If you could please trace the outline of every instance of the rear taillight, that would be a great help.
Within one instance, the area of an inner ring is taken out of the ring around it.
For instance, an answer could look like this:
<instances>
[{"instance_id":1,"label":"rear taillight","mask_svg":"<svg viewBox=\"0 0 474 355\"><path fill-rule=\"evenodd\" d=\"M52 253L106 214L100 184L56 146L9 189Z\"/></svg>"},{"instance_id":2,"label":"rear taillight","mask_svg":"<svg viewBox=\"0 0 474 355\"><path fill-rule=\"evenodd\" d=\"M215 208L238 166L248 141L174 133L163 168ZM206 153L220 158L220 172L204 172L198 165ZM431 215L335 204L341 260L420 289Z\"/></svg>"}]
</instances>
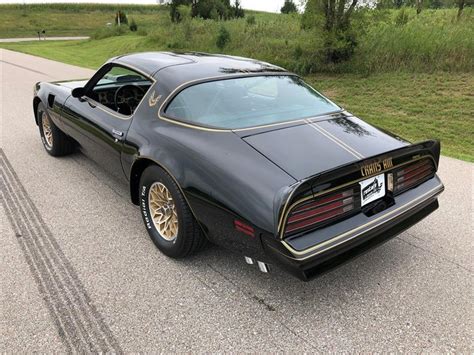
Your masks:
<instances>
[{"instance_id":1,"label":"rear taillight","mask_svg":"<svg viewBox=\"0 0 474 355\"><path fill-rule=\"evenodd\" d=\"M396 194L400 193L417 185L425 181L433 175L435 171L432 161L428 159L424 159L396 171L394 178L395 181L394 192Z\"/></svg>"},{"instance_id":2,"label":"rear taillight","mask_svg":"<svg viewBox=\"0 0 474 355\"><path fill-rule=\"evenodd\" d=\"M288 235L292 234L322 225L349 213L354 210L355 204L355 190L353 189L343 191L327 195L326 195L306 203L300 204L291 211L288 217L286 227L285 234Z\"/></svg>"}]
</instances>

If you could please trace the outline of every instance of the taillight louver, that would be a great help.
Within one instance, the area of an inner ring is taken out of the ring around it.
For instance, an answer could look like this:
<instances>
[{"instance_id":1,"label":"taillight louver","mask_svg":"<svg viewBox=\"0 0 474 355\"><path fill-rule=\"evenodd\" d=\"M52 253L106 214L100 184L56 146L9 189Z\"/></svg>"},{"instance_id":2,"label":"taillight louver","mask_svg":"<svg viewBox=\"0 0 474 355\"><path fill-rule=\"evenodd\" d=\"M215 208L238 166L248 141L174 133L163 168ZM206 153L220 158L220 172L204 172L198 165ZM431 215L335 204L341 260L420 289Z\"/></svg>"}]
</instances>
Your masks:
<instances>
[{"instance_id":1,"label":"taillight louver","mask_svg":"<svg viewBox=\"0 0 474 355\"><path fill-rule=\"evenodd\" d=\"M293 234L297 232L312 228L346 214L354 209L355 195L354 189L350 189L342 192L338 192L331 195L324 196L298 206L291 211L288 217L286 227L285 234Z\"/></svg>"},{"instance_id":2,"label":"taillight louver","mask_svg":"<svg viewBox=\"0 0 474 355\"><path fill-rule=\"evenodd\" d=\"M434 166L430 160L426 159L410 165L395 172L395 193L399 193L413 187L418 184L423 182L433 175L434 171Z\"/></svg>"}]
</instances>

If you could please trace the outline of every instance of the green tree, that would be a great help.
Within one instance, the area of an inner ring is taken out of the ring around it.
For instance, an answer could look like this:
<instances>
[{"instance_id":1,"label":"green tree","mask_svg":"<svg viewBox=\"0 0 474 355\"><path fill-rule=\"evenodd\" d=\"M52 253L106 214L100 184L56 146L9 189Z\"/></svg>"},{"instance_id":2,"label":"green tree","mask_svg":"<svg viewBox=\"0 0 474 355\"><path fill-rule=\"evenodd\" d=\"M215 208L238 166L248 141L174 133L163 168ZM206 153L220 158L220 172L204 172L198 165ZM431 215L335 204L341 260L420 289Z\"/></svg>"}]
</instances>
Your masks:
<instances>
[{"instance_id":1,"label":"green tree","mask_svg":"<svg viewBox=\"0 0 474 355\"><path fill-rule=\"evenodd\" d=\"M120 10L116 13L115 20L116 25L128 24L128 19L126 13Z\"/></svg>"},{"instance_id":2,"label":"green tree","mask_svg":"<svg viewBox=\"0 0 474 355\"><path fill-rule=\"evenodd\" d=\"M230 16L230 3L228 7L225 1L219 0L201 0L195 1L192 5L192 17L200 17L204 19L228 19Z\"/></svg>"},{"instance_id":3,"label":"green tree","mask_svg":"<svg viewBox=\"0 0 474 355\"><path fill-rule=\"evenodd\" d=\"M415 1L416 7L416 11L417 15L421 13L423 6L423 0L417 0Z\"/></svg>"},{"instance_id":4,"label":"green tree","mask_svg":"<svg viewBox=\"0 0 474 355\"><path fill-rule=\"evenodd\" d=\"M297 12L297 8L295 4L292 0L285 0L284 4L281 9L281 13L287 14L291 13L295 13Z\"/></svg>"},{"instance_id":5,"label":"green tree","mask_svg":"<svg viewBox=\"0 0 474 355\"><path fill-rule=\"evenodd\" d=\"M192 5L192 0L173 0L170 4L170 15L172 22L179 22L183 19L180 13L178 8L183 5Z\"/></svg>"},{"instance_id":6,"label":"green tree","mask_svg":"<svg viewBox=\"0 0 474 355\"><path fill-rule=\"evenodd\" d=\"M245 15L245 13L243 9L240 4L240 2L239 0L235 0L235 3L232 9L233 13L233 17L236 18L243 18Z\"/></svg>"},{"instance_id":7,"label":"green tree","mask_svg":"<svg viewBox=\"0 0 474 355\"><path fill-rule=\"evenodd\" d=\"M351 17L359 0L308 0L305 10L305 16L303 16L303 27L321 27L324 32L324 56L327 62L331 62L335 63L349 59L352 55L357 44L355 33L351 30L350 25ZM310 21L314 24L309 24Z\"/></svg>"},{"instance_id":8,"label":"green tree","mask_svg":"<svg viewBox=\"0 0 474 355\"><path fill-rule=\"evenodd\" d=\"M465 6L465 0L458 0L457 2L458 6L458 10L457 17L459 19L461 17L463 10Z\"/></svg>"}]
</instances>

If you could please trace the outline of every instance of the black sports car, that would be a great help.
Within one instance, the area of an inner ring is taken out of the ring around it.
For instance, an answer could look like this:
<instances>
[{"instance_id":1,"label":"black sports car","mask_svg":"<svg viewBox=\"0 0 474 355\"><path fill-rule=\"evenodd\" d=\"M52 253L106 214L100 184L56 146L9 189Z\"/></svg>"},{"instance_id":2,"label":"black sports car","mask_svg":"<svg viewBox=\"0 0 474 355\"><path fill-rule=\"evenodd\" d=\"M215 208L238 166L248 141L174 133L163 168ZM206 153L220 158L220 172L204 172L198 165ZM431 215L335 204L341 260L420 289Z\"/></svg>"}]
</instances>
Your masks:
<instances>
[{"instance_id":1,"label":"black sports car","mask_svg":"<svg viewBox=\"0 0 474 355\"><path fill-rule=\"evenodd\" d=\"M257 264L261 271L268 271L268 264L277 264L303 280L308 280L386 241L425 217L438 207L437 196L445 189L436 174L440 152L440 142L430 141L414 144L358 119L307 85L300 77L274 65L245 58L197 53L180 54L155 52L126 55L111 59L88 81L36 83L33 104L35 117L46 151L53 156L65 155L79 149L128 185L132 203L139 205L147 231L158 248L169 257L184 257L200 249L208 240L241 253L249 264Z\"/></svg>"}]
</instances>

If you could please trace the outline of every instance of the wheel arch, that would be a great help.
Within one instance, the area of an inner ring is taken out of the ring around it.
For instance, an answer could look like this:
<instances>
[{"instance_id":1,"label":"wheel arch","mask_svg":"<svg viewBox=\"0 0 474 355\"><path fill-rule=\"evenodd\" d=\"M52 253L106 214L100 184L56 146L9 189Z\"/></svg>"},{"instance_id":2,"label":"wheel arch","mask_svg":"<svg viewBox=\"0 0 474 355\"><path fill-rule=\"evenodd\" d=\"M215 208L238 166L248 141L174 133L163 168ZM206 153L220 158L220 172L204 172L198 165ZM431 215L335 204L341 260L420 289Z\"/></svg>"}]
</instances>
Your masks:
<instances>
[{"instance_id":1,"label":"wheel arch","mask_svg":"<svg viewBox=\"0 0 474 355\"><path fill-rule=\"evenodd\" d=\"M152 165L157 165L161 167L161 165L154 161L148 158L139 158L133 163L130 174L130 185L129 183L130 191L130 195L132 203L139 206L139 189L140 179L143 172L146 168Z\"/></svg>"},{"instance_id":2,"label":"wheel arch","mask_svg":"<svg viewBox=\"0 0 474 355\"><path fill-rule=\"evenodd\" d=\"M139 205L139 189L140 179L145 169L152 165L156 165L165 171L171 178L174 181L185 198L187 200L183 190L180 184L174 175L161 163L151 158L145 157L141 157L136 159L132 166L130 174L130 192L131 200L135 205Z\"/></svg>"},{"instance_id":3,"label":"wheel arch","mask_svg":"<svg viewBox=\"0 0 474 355\"><path fill-rule=\"evenodd\" d=\"M200 222L196 215L183 190L180 184L174 175L161 163L153 159L146 157L141 157L136 159L132 166L130 176L130 192L131 200L133 204L138 206L140 204L139 199L140 194L139 190L140 180L142 175L146 168L154 165L159 167L165 171L171 178L175 183L182 194L193 216L196 220L202 231L208 239L208 228Z\"/></svg>"},{"instance_id":4,"label":"wheel arch","mask_svg":"<svg viewBox=\"0 0 474 355\"><path fill-rule=\"evenodd\" d=\"M39 105L42 101L41 100L38 96L35 96L33 100L33 110L36 124L39 125L37 112Z\"/></svg>"}]
</instances>

